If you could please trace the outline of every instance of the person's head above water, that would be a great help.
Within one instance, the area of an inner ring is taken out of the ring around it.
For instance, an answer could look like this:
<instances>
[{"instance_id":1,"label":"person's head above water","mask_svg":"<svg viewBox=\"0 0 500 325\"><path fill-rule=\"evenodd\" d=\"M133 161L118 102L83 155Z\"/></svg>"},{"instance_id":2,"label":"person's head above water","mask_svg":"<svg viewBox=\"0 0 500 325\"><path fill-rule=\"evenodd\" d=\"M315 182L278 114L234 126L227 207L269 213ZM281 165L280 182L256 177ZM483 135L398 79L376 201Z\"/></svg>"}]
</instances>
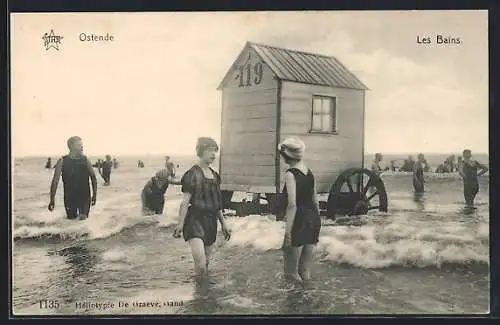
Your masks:
<instances>
[{"instance_id":1,"label":"person's head above water","mask_svg":"<svg viewBox=\"0 0 500 325\"><path fill-rule=\"evenodd\" d=\"M300 139L295 137L286 138L286 139L278 145L278 150L280 154L288 165L295 162L301 161L305 152L306 147L304 142Z\"/></svg>"},{"instance_id":2,"label":"person's head above water","mask_svg":"<svg viewBox=\"0 0 500 325\"><path fill-rule=\"evenodd\" d=\"M196 153L199 158L204 162L209 164L213 162L215 160L215 156L219 149L217 142L213 139L209 137L201 137L197 139L196 149Z\"/></svg>"},{"instance_id":3,"label":"person's head above water","mask_svg":"<svg viewBox=\"0 0 500 325\"><path fill-rule=\"evenodd\" d=\"M470 149L467 149L463 150L463 158L466 159L470 159L472 157L472 153Z\"/></svg>"},{"instance_id":4,"label":"person's head above water","mask_svg":"<svg viewBox=\"0 0 500 325\"><path fill-rule=\"evenodd\" d=\"M67 141L67 145L70 152L77 153L82 153L83 151L83 146L82 139L78 136L71 136Z\"/></svg>"}]
</instances>

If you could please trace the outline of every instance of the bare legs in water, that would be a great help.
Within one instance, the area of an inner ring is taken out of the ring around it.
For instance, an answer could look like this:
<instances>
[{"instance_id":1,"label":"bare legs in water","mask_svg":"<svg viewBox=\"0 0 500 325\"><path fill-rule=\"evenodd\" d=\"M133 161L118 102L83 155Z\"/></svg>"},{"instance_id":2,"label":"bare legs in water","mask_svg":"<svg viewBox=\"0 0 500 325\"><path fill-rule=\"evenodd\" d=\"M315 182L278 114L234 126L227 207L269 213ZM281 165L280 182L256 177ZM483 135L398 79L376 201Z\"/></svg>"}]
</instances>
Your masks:
<instances>
[{"instance_id":1,"label":"bare legs in water","mask_svg":"<svg viewBox=\"0 0 500 325\"><path fill-rule=\"evenodd\" d=\"M304 284L304 285L308 285L311 279L310 271L313 259L313 255L315 247L315 245L305 245L298 247L290 247L285 249L284 254L284 275L286 280Z\"/></svg>"},{"instance_id":2,"label":"bare legs in water","mask_svg":"<svg viewBox=\"0 0 500 325\"><path fill-rule=\"evenodd\" d=\"M210 256L213 250L213 245L209 246L205 246L203 240L199 238L193 238L188 241L191 251L193 258L195 269L195 274L197 281L201 281L201 280L205 279L208 273L208 269Z\"/></svg>"}]
</instances>

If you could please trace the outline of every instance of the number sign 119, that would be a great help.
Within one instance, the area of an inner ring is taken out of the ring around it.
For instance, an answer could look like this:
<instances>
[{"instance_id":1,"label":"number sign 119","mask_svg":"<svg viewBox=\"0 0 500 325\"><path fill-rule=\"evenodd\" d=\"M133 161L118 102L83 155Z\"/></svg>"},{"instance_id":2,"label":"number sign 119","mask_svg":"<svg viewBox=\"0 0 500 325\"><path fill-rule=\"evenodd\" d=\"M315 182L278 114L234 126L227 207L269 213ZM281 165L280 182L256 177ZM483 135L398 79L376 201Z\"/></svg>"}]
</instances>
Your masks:
<instances>
[{"instance_id":1,"label":"number sign 119","mask_svg":"<svg viewBox=\"0 0 500 325\"><path fill-rule=\"evenodd\" d=\"M258 62L252 66L249 62L248 64L239 66L239 77L238 75L239 81L239 87L247 87L252 86L252 82L256 85L260 84L262 80L263 76L263 67L262 63Z\"/></svg>"}]
</instances>

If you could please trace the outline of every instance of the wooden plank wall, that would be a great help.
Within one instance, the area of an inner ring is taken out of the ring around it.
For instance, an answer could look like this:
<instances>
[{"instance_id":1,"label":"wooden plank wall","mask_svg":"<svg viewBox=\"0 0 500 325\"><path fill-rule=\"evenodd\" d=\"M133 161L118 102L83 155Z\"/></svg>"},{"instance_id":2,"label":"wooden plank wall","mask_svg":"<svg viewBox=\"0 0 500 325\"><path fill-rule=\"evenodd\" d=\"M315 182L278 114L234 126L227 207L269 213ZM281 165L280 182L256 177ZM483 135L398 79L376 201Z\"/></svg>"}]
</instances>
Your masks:
<instances>
[{"instance_id":1,"label":"wooden plank wall","mask_svg":"<svg viewBox=\"0 0 500 325\"><path fill-rule=\"evenodd\" d=\"M272 72L260 59L252 49L248 49L246 53L241 54L233 72L234 76L224 87L222 91L222 123L220 167L222 182L222 189L226 190L256 192L275 192L276 119L277 113L277 83ZM244 69L244 81L242 86L240 79L241 70L237 66L246 66L250 65L251 78L247 79L248 70ZM260 68L255 68L259 62L262 67L262 78L257 74ZM250 86L246 83L250 79Z\"/></svg>"},{"instance_id":2,"label":"wooden plank wall","mask_svg":"<svg viewBox=\"0 0 500 325\"><path fill-rule=\"evenodd\" d=\"M281 130L280 135L282 140L289 136L297 136L305 142L306 146L305 160L315 175L319 192L328 192L341 171L351 167L362 167L363 151L363 130L364 126L363 117L363 91L340 88L334 88L290 82L282 82ZM311 128L312 100L312 95L323 95L337 97L337 122L338 134L312 134L308 132ZM286 169L286 165L281 159L280 168L282 175Z\"/></svg>"}]
</instances>

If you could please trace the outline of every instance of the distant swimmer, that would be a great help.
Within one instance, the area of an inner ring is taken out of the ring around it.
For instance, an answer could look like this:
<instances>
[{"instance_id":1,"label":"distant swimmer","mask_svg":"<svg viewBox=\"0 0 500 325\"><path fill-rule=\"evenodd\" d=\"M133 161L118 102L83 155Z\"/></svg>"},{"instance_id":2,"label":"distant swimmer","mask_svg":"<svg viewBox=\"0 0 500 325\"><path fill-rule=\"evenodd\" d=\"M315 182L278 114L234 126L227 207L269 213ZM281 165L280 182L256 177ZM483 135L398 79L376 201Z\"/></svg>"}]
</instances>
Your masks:
<instances>
[{"instance_id":1,"label":"distant swimmer","mask_svg":"<svg viewBox=\"0 0 500 325\"><path fill-rule=\"evenodd\" d=\"M383 169L381 166L381 164L383 157L381 153L376 153L374 159L374 160L371 166L371 171L377 175L379 176L383 171Z\"/></svg>"},{"instance_id":2,"label":"distant swimmer","mask_svg":"<svg viewBox=\"0 0 500 325\"><path fill-rule=\"evenodd\" d=\"M490 170L486 166L480 163L476 160L473 160L471 150L467 149L463 151L463 159L460 168L459 173L463 180L464 188L464 196L466 203L467 207L473 207L475 198L479 190L479 185L478 178Z\"/></svg>"},{"instance_id":3,"label":"distant swimmer","mask_svg":"<svg viewBox=\"0 0 500 325\"><path fill-rule=\"evenodd\" d=\"M119 167L119 163L116 158L113 158L113 168L116 169Z\"/></svg>"},{"instance_id":4,"label":"distant swimmer","mask_svg":"<svg viewBox=\"0 0 500 325\"><path fill-rule=\"evenodd\" d=\"M146 184L141 192L142 212L145 215L163 214L165 199L165 194L168 188L169 184L173 184L180 185L180 181L174 180L171 172L166 169L162 169L155 174Z\"/></svg>"},{"instance_id":5,"label":"distant swimmer","mask_svg":"<svg viewBox=\"0 0 500 325\"><path fill-rule=\"evenodd\" d=\"M400 171L407 172L412 172L415 162L413 159L414 158L410 155L407 160L405 160L403 165L400 170Z\"/></svg>"},{"instance_id":6,"label":"distant swimmer","mask_svg":"<svg viewBox=\"0 0 500 325\"><path fill-rule=\"evenodd\" d=\"M138 160L138 165L136 165L140 168L144 168L144 163L140 160Z\"/></svg>"},{"instance_id":7,"label":"distant swimmer","mask_svg":"<svg viewBox=\"0 0 500 325\"><path fill-rule=\"evenodd\" d=\"M48 169L52 169L52 161L50 156L47 160L46 165L45 163L45 168Z\"/></svg>"},{"instance_id":8,"label":"distant swimmer","mask_svg":"<svg viewBox=\"0 0 500 325\"><path fill-rule=\"evenodd\" d=\"M431 168L428 163L426 159L425 158L423 162L424 166L424 172L430 172L431 170Z\"/></svg>"},{"instance_id":9,"label":"distant swimmer","mask_svg":"<svg viewBox=\"0 0 500 325\"><path fill-rule=\"evenodd\" d=\"M106 155L106 159L101 165L98 169L99 173L105 182L104 185L110 185L110 181L112 166L112 162L111 157L110 155Z\"/></svg>"},{"instance_id":10,"label":"distant swimmer","mask_svg":"<svg viewBox=\"0 0 500 325\"><path fill-rule=\"evenodd\" d=\"M395 160L391 160L390 163L390 170L393 172L397 171L396 170L396 163L395 165L396 161Z\"/></svg>"},{"instance_id":11,"label":"distant swimmer","mask_svg":"<svg viewBox=\"0 0 500 325\"><path fill-rule=\"evenodd\" d=\"M98 168L98 169L102 167L103 161L100 159L98 159L97 162L92 165L92 167L97 168Z\"/></svg>"},{"instance_id":12,"label":"distant swimmer","mask_svg":"<svg viewBox=\"0 0 500 325\"><path fill-rule=\"evenodd\" d=\"M203 137L198 139L196 147L196 151L198 158L198 162L185 173L181 179L183 197L180 205L179 216L179 222L174 232L173 236L177 238L183 237L185 241L189 243L194 262L195 272L198 284L202 284L206 283L206 278L211 252L217 236L218 220L221 224L223 233L226 240L230 240L231 234L222 213L223 203L221 189L221 179L218 173L209 166L214 162L219 148L215 140L207 137Z\"/></svg>"},{"instance_id":13,"label":"distant swimmer","mask_svg":"<svg viewBox=\"0 0 500 325\"><path fill-rule=\"evenodd\" d=\"M54 176L52 180L50 191L50 202L48 207L49 211L53 211L55 206L55 197L57 190L60 176L62 175L64 195L64 204L68 220L77 218L84 219L88 217L91 205L95 205L96 201L97 187L97 180L93 169L91 163L83 153L83 145L80 137L75 136L67 139L67 145L69 149L69 154L59 159L55 167ZM92 184L92 197L89 184L89 177Z\"/></svg>"},{"instance_id":14,"label":"distant swimmer","mask_svg":"<svg viewBox=\"0 0 500 325\"><path fill-rule=\"evenodd\" d=\"M448 157L447 157L444 162L439 165L436 170L436 173L452 173L455 169L455 156L453 155Z\"/></svg>"},{"instance_id":15,"label":"distant swimmer","mask_svg":"<svg viewBox=\"0 0 500 325\"><path fill-rule=\"evenodd\" d=\"M425 159L424 155L421 152L417 157L417 161L414 163L413 168L413 184L415 193L423 193L424 191L424 182L425 184L424 175L425 163Z\"/></svg>"},{"instance_id":16,"label":"distant swimmer","mask_svg":"<svg viewBox=\"0 0 500 325\"><path fill-rule=\"evenodd\" d=\"M165 168L170 172L172 176L175 176L175 168L174 163L170 161L170 157L168 156L166 156L165 159Z\"/></svg>"}]
</instances>

